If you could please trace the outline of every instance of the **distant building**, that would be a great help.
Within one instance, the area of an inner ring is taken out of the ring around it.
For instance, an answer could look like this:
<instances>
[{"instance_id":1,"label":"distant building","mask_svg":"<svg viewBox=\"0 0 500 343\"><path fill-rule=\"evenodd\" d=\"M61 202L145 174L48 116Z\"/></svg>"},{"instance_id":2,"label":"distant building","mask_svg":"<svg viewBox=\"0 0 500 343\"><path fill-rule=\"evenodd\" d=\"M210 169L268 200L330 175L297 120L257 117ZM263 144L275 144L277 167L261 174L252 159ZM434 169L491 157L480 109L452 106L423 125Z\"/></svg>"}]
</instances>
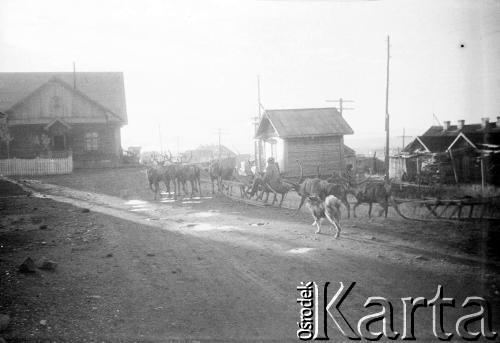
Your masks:
<instances>
[{"instance_id":1,"label":"distant building","mask_svg":"<svg viewBox=\"0 0 500 343\"><path fill-rule=\"evenodd\" d=\"M265 160L269 157L273 157L279 165L281 172L285 172L289 176L297 176L300 172L297 160L303 164L304 174L309 175L315 175L317 171L317 165L321 167L322 173L344 172L346 165L344 139L344 135L353 134L353 130L340 114L336 108L305 108L300 109L266 110L263 115L258 125L255 138L263 142L264 148L261 164L265 165Z\"/></svg>"},{"instance_id":2,"label":"distant building","mask_svg":"<svg viewBox=\"0 0 500 343\"><path fill-rule=\"evenodd\" d=\"M356 154L355 150L344 144L343 149L344 147L344 151L343 155L344 159L344 164L345 168L349 167L353 169L351 170L355 170L357 165L357 161Z\"/></svg>"},{"instance_id":3,"label":"distant building","mask_svg":"<svg viewBox=\"0 0 500 343\"><path fill-rule=\"evenodd\" d=\"M9 146L10 157L33 158L39 156L62 156L66 154L72 155L75 168L118 166L121 155L121 141L120 128L127 123L123 74L119 72L56 72L54 73L0 73L0 111L6 113L8 130L13 138ZM1 157L5 158L5 148Z\"/></svg>"},{"instance_id":4,"label":"distant building","mask_svg":"<svg viewBox=\"0 0 500 343\"><path fill-rule=\"evenodd\" d=\"M421 136L417 137L404 148L401 154L391 157L391 177L406 178L411 181L415 179L422 174L427 174L437 181L447 183L477 183L483 181L490 183L495 183L499 176L500 134L500 116L495 122L490 122L488 118L483 118L481 123L467 124L462 120L458 120L457 125L450 125L450 121L445 121L443 126L432 126Z\"/></svg>"},{"instance_id":5,"label":"distant building","mask_svg":"<svg viewBox=\"0 0 500 343\"><path fill-rule=\"evenodd\" d=\"M385 168L384 161L376 157L376 155L372 156L358 155L356 158L356 164L354 169L357 173L366 174L383 174Z\"/></svg>"},{"instance_id":6,"label":"distant building","mask_svg":"<svg viewBox=\"0 0 500 343\"><path fill-rule=\"evenodd\" d=\"M186 157L191 157L191 163L207 163L215 159L221 158L232 158L237 156L237 154L225 146L223 145L212 144L210 145L202 145L195 149L184 152L183 155Z\"/></svg>"}]
</instances>

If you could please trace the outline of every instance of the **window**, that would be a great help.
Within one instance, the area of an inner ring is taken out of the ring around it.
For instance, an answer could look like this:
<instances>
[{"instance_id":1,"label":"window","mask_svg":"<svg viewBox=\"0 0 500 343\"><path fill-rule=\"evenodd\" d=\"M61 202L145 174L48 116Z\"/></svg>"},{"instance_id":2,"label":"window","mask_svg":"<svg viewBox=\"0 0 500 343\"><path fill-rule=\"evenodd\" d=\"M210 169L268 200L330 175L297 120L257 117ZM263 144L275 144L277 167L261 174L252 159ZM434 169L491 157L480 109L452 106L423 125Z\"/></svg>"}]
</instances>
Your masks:
<instances>
[{"instance_id":1,"label":"window","mask_svg":"<svg viewBox=\"0 0 500 343\"><path fill-rule=\"evenodd\" d=\"M97 151L98 149L99 138L97 132L87 132L86 134L85 132L84 146L84 150L87 151Z\"/></svg>"}]
</instances>

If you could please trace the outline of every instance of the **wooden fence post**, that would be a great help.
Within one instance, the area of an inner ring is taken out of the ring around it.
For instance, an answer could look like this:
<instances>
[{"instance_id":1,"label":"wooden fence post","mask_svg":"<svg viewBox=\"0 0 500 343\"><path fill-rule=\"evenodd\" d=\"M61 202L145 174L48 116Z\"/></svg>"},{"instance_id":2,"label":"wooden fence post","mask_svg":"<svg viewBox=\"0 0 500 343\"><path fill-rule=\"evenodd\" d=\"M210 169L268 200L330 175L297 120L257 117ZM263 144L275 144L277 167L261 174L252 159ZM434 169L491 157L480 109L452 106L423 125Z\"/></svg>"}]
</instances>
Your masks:
<instances>
[{"instance_id":1,"label":"wooden fence post","mask_svg":"<svg viewBox=\"0 0 500 343\"><path fill-rule=\"evenodd\" d=\"M453 151L449 150L448 149L451 160L451 163L453 171L456 184L458 184L459 183L458 178L457 172L455 166L454 158L453 157L452 152Z\"/></svg>"}]
</instances>

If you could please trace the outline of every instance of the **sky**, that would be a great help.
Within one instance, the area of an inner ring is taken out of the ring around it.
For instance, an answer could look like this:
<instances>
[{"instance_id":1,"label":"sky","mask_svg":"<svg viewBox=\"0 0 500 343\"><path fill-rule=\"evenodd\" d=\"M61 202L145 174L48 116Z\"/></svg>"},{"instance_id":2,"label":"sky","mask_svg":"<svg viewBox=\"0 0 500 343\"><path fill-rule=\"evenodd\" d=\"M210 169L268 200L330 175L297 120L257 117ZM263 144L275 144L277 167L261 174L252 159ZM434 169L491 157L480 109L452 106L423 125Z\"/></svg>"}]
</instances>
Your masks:
<instances>
[{"instance_id":1,"label":"sky","mask_svg":"<svg viewBox=\"0 0 500 343\"><path fill-rule=\"evenodd\" d=\"M222 144L240 153L252 152L253 146L253 118L258 114L257 75L260 76L261 102L265 109L336 106L326 101L341 98L355 101L343 115L356 133L345 138L346 143L361 153L369 153L374 149L383 147L386 81L387 36L390 36L389 112L391 117L391 147L401 146L403 129L409 137L421 134L438 120L479 122L483 116L495 120L500 114L500 1L493 0L293 1L146 0L136 1L0 0L0 72L23 71L72 71L74 61L77 71L120 71L124 72L128 124L122 131L122 146L142 146L145 151L162 148L177 151L217 142L220 128Z\"/></svg>"}]
</instances>

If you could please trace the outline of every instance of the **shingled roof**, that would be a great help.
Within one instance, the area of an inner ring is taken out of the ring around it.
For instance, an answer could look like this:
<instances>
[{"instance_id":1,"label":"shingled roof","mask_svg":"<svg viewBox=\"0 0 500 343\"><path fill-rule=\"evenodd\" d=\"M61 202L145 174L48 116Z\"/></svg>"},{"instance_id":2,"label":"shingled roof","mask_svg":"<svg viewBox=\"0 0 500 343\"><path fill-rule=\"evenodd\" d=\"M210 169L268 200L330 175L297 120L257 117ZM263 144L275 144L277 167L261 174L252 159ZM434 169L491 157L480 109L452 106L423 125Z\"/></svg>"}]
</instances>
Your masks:
<instances>
[{"instance_id":1,"label":"shingled roof","mask_svg":"<svg viewBox=\"0 0 500 343\"><path fill-rule=\"evenodd\" d=\"M98 103L106 108L114 114L122 119L125 124L127 121L127 116L125 100L124 81L123 72L79 72L75 73L69 72L12 72L8 73L0 73L0 112L7 112L11 107L26 97L54 77L70 85L74 85L74 76L76 76L76 89L92 100Z\"/></svg>"},{"instance_id":2,"label":"shingled roof","mask_svg":"<svg viewBox=\"0 0 500 343\"><path fill-rule=\"evenodd\" d=\"M278 136L282 138L321 136L327 136L353 134L353 130L340 114L337 109L333 108L315 108L293 109L266 110L261 120L256 134L256 138L262 137L266 132L266 127L270 124Z\"/></svg>"}]
</instances>

